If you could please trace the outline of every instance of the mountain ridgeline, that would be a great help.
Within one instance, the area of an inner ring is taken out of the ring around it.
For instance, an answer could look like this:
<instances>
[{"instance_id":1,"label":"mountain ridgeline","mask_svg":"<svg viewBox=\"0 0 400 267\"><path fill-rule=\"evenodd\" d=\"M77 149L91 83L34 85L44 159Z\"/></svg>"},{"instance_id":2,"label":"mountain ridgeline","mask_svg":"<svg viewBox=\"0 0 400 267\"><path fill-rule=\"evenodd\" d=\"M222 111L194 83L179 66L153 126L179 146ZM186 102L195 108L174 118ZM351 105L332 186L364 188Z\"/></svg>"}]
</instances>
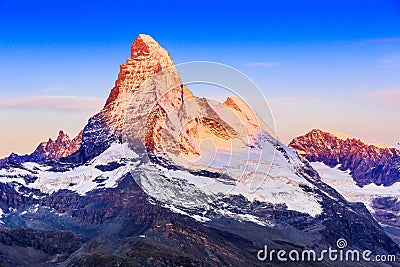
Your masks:
<instances>
[{"instance_id":1,"label":"mountain ridgeline","mask_svg":"<svg viewBox=\"0 0 400 267\"><path fill-rule=\"evenodd\" d=\"M231 97L221 103L197 97L184 84L168 52L148 35L140 34L132 44L130 56L120 71L103 109L89 120L82 133L81 145L72 154L63 148L57 149L51 141L39 146L40 153L54 159L45 161L27 159L18 163L0 167L0 189L3 194L0 200L0 265L12 266L264 266L268 263L257 260L257 252L266 245L271 249L301 250L312 249L319 251L335 246L338 238L346 238L349 248L360 250L370 249L375 254L399 254L399 247L383 230L363 204L349 202L334 189L323 182L316 171L292 149L279 142L266 124L239 98ZM274 266L336 266L327 258L320 262L270 262ZM363 262L358 266L381 266L375 262ZM203 140L211 141L213 146L203 146ZM61 136L60 141L67 139Z\"/></svg>"},{"instance_id":2,"label":"mountain ridgeline","mask_svg":"<svg viewBox=\"0 0 400 267\"><path fill-rule=\"evenodd\" d=\"M25 162L41 162L47 160L54 160L69 156L74 153L80 148L82 139L82 131L74 138L71 140L68 135L63 132L64 131L60 131L57 137L54 141L50 138L46 141L41 142L35 150L35 151L30 154L24 155L20 155L13 153L7 157L0 160L0 166L4 166L8 164L19 164Z\"/></svg>"},{"instance_id":3,"label":"mountain ridgeline","mask_svg":"<svg viewBox=\"0 0 400 267\"><path fill-rule=\"evenodd\" d=\"M344 140L336 137L332 134L318 130L312 130L306 134L295 138L290 142L289 146L297 150L299 154L303 156L310 162L322 162L330 167L334 167L340 164L340 170L350 170L350 173L357 185L364 186L373 183L377 185L389 186L400 181L400 150L395 148L382 148L364 143L358 139L352 138L348 138Z\"/></svg>"}]
</instances>

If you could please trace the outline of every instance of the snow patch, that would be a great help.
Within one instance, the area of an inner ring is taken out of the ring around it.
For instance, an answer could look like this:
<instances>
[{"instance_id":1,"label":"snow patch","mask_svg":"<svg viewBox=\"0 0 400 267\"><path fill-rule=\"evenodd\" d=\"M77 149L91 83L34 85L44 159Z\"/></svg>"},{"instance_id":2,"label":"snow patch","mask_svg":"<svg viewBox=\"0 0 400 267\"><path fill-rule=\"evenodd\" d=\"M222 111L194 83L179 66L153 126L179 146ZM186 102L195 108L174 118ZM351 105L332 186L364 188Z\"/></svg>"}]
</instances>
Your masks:
<instances>
[{"instance_id":1,"label":"snow patch","mask_svg":"<svg viewBox=\"0 0 400 267\"><path fill-rule=\"evenodd\" d=\"M291 151L287 151L285 155L281 152L277 152L272 158L268 153L275 153L271 143L266 143L267 145L263 151L254 150L248 159L239 160L240 157L229 166L219 168L214 165L212 170L226 174L230 177L213 178L195 175L183 170L174 170L151 164L142 167L141 176L134 175L146 193L159 201L188 209L193 209L201 207L208 209L217 196L242 195L249 201L257 200L268 203L277 204L285 204L289 210L295 210L313 216L317 216L322 213L322 209L319 196L304 191L301 186L307 186L311 188L316 187L304 178L296 173L296 168L303 163Z\"/></svg>"},{"instance_id":2,"label":"snow patch","mask_svg":"<svg viewBox=\"0 0 400 267\"><path fill-rule=\"evenodd\" d=\"M212 220L206 217L201 216L197 214L190 214L172 205L164 204L163 207L170 209L172 212L187 216L192 218L198 221L203 222L211 221Z\"/></svg>"},{"instance_id":3,"label":"snow patch","mask_svg":"<svg viewBox=\"0 0 400 267\"><path fill-rule=\"evenodd\" d=\"M139 156L129 149L126 144L122 145L114 142L109 148L100 155L95 158L88 164L82 165L63 172L51 171L49 166L44 166L40 164L28 162L22 165L28 170L12 168L8 170L0 169L0 182L7 183L16 182L29 188L38 189L42 192L48 194L64 189L76 192L81 195L84 195L88 192L97 188L111 188L117 186L117 182L123 175L127 173L127 166L131 169L135 167L139 162L133 162L131 161ZM111 171L107 171L103 172L95 167L98 165L105 165L112 162L118 162L124 158L129 160L128 165L124 164L118 168ZM37 174L33 174L39 179L32 183L26 183L22 176L27 175L34 175L29 171L33 171ZM19 192L19 185L14 188Z\"/></svg>"},{"instance_id":4,"label":"snow patch","mask_svg":"<svg viewBox=\"0 0 400 267\"><path fill-rule=\"evenodd\" d=\"M314 162L310 165L320 174L321 180L335 189L349 201L354 202L363 202L366 206L370 212L374 212L372 206L372 202L375 198L386 197L400 197L400 182L395 183L392 185L386 187L382 185L379 186L375 184L369 184L363 187L359 187L353 179L350 174L350 170L343 171L339 169L341 165L338 165L333 168L330 167L321 162Z\"/></svg>"}]
</instances>

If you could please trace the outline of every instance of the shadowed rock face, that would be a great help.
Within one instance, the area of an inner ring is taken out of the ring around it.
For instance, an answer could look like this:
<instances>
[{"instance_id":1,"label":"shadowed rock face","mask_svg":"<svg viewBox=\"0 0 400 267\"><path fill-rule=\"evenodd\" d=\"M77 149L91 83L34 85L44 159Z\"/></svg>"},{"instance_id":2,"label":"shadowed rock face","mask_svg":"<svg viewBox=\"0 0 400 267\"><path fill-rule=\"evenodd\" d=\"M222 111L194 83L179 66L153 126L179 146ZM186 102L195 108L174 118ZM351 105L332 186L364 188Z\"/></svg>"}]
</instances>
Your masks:
<instances>
[{"instance_id":1,"label":"shadowed rock face","mask_svg":"<svg viewBox=\"0 0 400 267\"><path fill-rule=\"evenodd\" d=\"M73 162L82 163L98 155L110 146L113 141L121 139L125 114L134 94L148 79L161 71L169 68L174 65L173 61L167 51L163 48L151 37L141 33L133 43L131 49L131 57L127 60L125 64L121 64L119 74L114 86L111 91L104 107L99 113L90 118L83 131L82 142L81 148L67 160Z\"/></svg>"},{"instance_id":2,"label":"shadowed rock face","mask_svg":"<svg viewBox=\"0 0 400 267\"><path fill-rule=\"evenodd\" d=\"M130 174L123 177L116 188L94 190L83 196L67 190L62 190L38 200L27 202L22 212L16 212L5 218L5 223L13 228L0 228L0 265L13 266L6 262L18 263L23 266L57 263L63 266L80 266L91 263L95 266L127 266L266 266L256 259L256 252L266 244L272 249L303 249L312 247L318 251L329 246L335 247L336 240L344 235L351 247L396 254L399 249L384 233L361 204L351 204L342 200L336 201L328 197L324 199L325 213L316 218L297 212L288 210L283 206L249 201L241 196L221 198L221 203L230 203L230 210L245 210L250 214L273 219L277 226L264 227L250 222L242 222L215 214L215 219L205 224L183 215L175 213L150 199L135 182ZM274 266L292 266L287 263L273 262ZM321 266L329 263L325 262L313 265L308 263L303 266ZM357 214L349 209L358 210Z\"/></svg>"},{"instance_id":3,"label":"shadowed rock face","mask_svg":"<svg viewBox=\"0 0 400 267\"><path fill-rule=\"evenodd\" d=\"M168 173L170 169L186 175L193 174L193 179L215 178L222 185L232 183L232 178L225 174L179 166L172 161L154 154L157 159L152 164L139 155L129 158L127 154L119 154L116 148L121 146L126 111L130 108L129 124L132 136L145 139L145 146L153 151L159 151L159 144L174 143L175 122L185 120L185 137L198 140L206 136L218 137L222 142L232 136L241 137L244 133L228 118L222 121L220 116L226 109L233 110L253 133L250 139L265 138L252 123L254 119L238 99L230 98L217 108L204 99L194 97L186 87L181 85L179 76L173 68L167 80L156 80L147 87L143 85L149 78L173 65L168 53L149 36L139 35L132 45L130 58L123 65L105 106L99 113L91 118L82 133L82 145L77 152L62 160L47 161L40 164L20 164L12 161L0 174L0 190L3 194L0 198L0 265L15 266L107 266L266 266L256 259L257 251L267 245L272 249L300 250L313 248L317 251L336 246L336 240L345 236L350 248L370 249L376 253L399 254L399 248L385 233L361 203L350 203L332 188L322 182L318 174L306 161L302 162L292 150L269 137L271 147L275 154L276 173L267 177L282 186L290 184L291 194L286 189L279 191L269 198L269 191L259 191L265 199L252 199L245 196L245 189L236 194L215 193L208 195L183 178ZM292 209L288 204L295 194L294 201L302 206L317 204L319 213L311 213L310 209ZM206 118L191 120L189 111L200 112ZM271 262L275 266L302 266L301 263ZM331 262L307 263L303 266L335 265ZM137 181L150 181L156 190L148 191L153 187L145 187ZM179 150L196 154L196 150L188 145ZM195 201L195 205L187 206L173 201L181 197L182 203ZM171 114L178 107L182 107L174 120ZM284 195L282 202L270 203L280 195ZM39 187L29 187L39 180ZM154 105L161 94L162 102ZM158 134L165 129L167 136ZM162 88L172 90L165 94ZM176 87L165 86L168 82ZM156 197L165 194L165 199ZM119 170L112 175L106 173Z\"/></svg>"},{"instance_id":4,"label":"shadowed rock face","mask_svg":"<svg viewBox=\"0 0 400 267\"><path fill-rule=\"evenodd\" d=\"M322 162L330 167L334 167L340 163L340 170L350 170L350 173L357 185L362 186L372 183L379 185L389 186L400 180L400 150L393 148L382 148L366 144L354 138L344 140L340 139L329 133L318 130L313 130L303 136L297 137L292 140L289 146L297 150L297 152L311 162Z\"/></svg>"},{"instance_id":5,"label":"shadowed rock face","mask_svg":"<svg viewBox=\"0 0 400 267\"><path fill-rule=\"evenodd\" d=\"M131 56L120 68L120 72L103 109L89 120L83 131L81 147L77 152L66 159L68 162L83 163L97 156L110 146L112 142L128 137L135 139L134 143L145 146L157 152L175 154L179 152L186 153L189 158L197 157L201 154L196 145L203 138L215 137L216 143L229 144L232 138L242 138L244 143L248 137L243 126L234 127L239 119L243 120L251 131L250 139L259 139L262 133L258 126L258 119L248 112L249 108L236 98L229 98L223 105L211 104L208 100L196 97L191 92L182 82L180 75L167 51L149 36L140 34L131 46ZM236 117L236 122L224 122L223 117ZM192 119L193 114L204 117L204 119ZM163 152L162 147L172 149ZM178 132L183 126L185 133ZM241 131L241 135L237 134L238 130ZM248 145L256 146L254 144L243 144Z\"/></svg>"}]
</instances>

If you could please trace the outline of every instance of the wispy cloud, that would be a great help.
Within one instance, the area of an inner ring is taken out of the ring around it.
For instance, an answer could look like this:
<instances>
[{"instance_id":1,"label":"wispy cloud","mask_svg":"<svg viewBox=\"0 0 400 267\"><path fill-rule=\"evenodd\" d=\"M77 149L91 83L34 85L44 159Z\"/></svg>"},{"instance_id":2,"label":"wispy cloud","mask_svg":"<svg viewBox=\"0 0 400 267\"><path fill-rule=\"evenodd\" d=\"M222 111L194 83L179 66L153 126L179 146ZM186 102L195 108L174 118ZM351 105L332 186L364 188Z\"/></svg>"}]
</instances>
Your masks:
<instances>
[{"instance_id":1,"label":"wispy cloud","mask_svg":"<svg viewBox=\"0 0 400 267\"><path fill-rule=\"evenodd\" d=\"M377 64L389 67L397 68L400 67L400 55L394 55L394 56L382 59L377 61Z\"/></svg>"},{"instance_id":2,"label":"wispy cloud","mask_svg":"<svg viewBox=\"0 0 400 267\"><path fill-rule=\"evenodd\" d=\"M89 97L67 96L31 96L27 97L13 98L4 99L0 99L0 109L16 109L20 108L27 109L46 109L58 111L75 112L95 112L101 109L104 104L104 100L99 98Z\"/></svg>"},{"instance_id":3,"label":"wispy cloud","mask_svg":"<svg viewBox=\"0 0 400 267\"><path fill-rule=\"evenodd\" d=\"M386 107L391 108L393 108L397 110L400 110L400 88L398 89L381 90L373 91L369 92L363 96L365 98L372 102L382 104Z\"/></svg>"},{"instance_id":4,"label":"wispy cloud","mask_svg":"<svg viewBox=\"0 0 400 267\"><path fill-rule=\"evenodd\" d=\"M400 42L400 38L390 37L386 37L388 38L382 38L370 39L362 41L362 43L367 44L382 44L393 43Z\"/></svg>"},{"instance_id":5,"label":"wispy cloud","mask_svg":"<svg viewBox=\"0 0 400 267\"><path fill-rule=\"evenodd\" d=\"M41 89L40 92L40 93L47 94L56 92L62 90L63 88L62 86L56 85L57 86L53 86Z\"/></svg>"},{"instance_id":6,"label":"wispy cloud","mask_svg":"<svg viewBox=\"0 0 400 267\"><path fill-rule=\"evenodd\" d=\"M380 45L391 44L400 42L400 38L396 37L384 37L382 38L367 39L363 40L351 41L348 43L348 46L353 47L373 45Z\"/></svg>"},{"instance_id":7,"label":"wispy cloud","mask_svg":"<svg viewBox=\"0 0 400 267\"><path fill-rule=\"evenodd\" d=\"M270 97L272 98L268 98L269 103L274 106L286 106L294 104L309 104L322 102L320 98L312 97Z\"/></svg>"},{"instance_id":8,"label":"wispy cloud","mask_svg":"<svg viewBox=\"0 0 400 267\"><path fill-rule=\"evenodd\" d=\"M247 63L246 66L251 67L259 67L270 68L275 66L278 64L275 62L250 62L252 63Z\"/></svg>"}]
</instances>

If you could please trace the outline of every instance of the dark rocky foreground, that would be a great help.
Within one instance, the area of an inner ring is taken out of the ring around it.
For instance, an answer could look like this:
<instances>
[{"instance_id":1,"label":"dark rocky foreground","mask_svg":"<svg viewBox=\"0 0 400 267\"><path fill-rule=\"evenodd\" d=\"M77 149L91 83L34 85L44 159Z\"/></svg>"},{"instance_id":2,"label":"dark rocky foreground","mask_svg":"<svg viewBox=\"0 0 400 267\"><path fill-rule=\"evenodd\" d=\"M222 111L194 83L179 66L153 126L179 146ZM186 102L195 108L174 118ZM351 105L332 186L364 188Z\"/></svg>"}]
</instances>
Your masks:
<instances>
[{"instance_id":1,"label":"dark rocky foreground","mask_svg":"<svg viewBox=\"0 0 400 267\"><path fill-rule=\"evenodd\" d=\"M14 206L16 210L3 218L3 226L0 230L0 263L4 266L267 266L256 259L256 252L266 244L272 249L314 249L318 251L329 246L335 247L336 239L345 236L351 248L370 249L376 253L395 254L399 252L398 246L388 237L374 220L362 204L355 204L325 198L324 213L316 218L297 212L288 210L283 206L249 201L239 196L221 198L221 203L231 203L230 210L241 210L258 216L272 219L275 225L263 226L249 222L244 222L214 214L213 221L202 223L186 216L175 213L146 196L128 173L121 180L117 188L97 189L83 196L67 190L62 190L40 199L20 199ZM307 264L303 266L329 266L329 262ZM291 266L287 263L282 264L275 261L274 265ZM298 263L292 266L302 266ZM3 198L1 202L9 200Z\"/></svg>"},{"instance_id":2,"label":"dark rocky foreground","mask_svg":"<svg viewBox=\"0 0 400 267\"><path fill-rule=\"evenodd\" d=\"M370 250L375 254L393 254L399 256L399 247L383 230L362 203L350 203L331 187L322 182L319 176L306 161L302 163L295 154L271 137L270 141L284 160L279 167L288 169L303 181L289 180L285 183L294 183L304 194L295 201L311 198L322 208L322 213L314 217L306 213L288 209L285 203L274 204L267 202L249 200L242 195L212 194L199 194L194 186L187 186L189 182L169 179L167 183L160 183L160 190L146 194L134 179L137 175L148 174L155 180L164 182L163 170L147 168L152 164L202 177L222 179L227 183L234 182L232 177L226 177L217 172L193 170L177 166L172 162L152 155L155 147L162 147L164 139L157 135L161 132L166 113L158 106L152 114L150 124L144 118L150 116L141 109L154 104L158 96L159 85L141 91L143 83L156 74L174 65L167 51L160 47L150 36L140 35L132 44L130 58L120 66L120 72L104 108L89 120L82 133L79 147L66 151L65 146L51 146L41 152L55 157L21 158L16 156L0 163L0 213L0 266L166 266L380 266L375 262L349 264L325 261L321 262L260 262L256 256L258 251L267 245L269 249L302 250L311 249L319 252L329 247L336 248L336 241L340 238L346 238L349 249ZM115 142L122 143L123 134L127 127L138 140L146 139L145 146L134 147L138 155L148 149L150 162L144 167L144 159L139 157L131 159L119 156L100 163L93 161ZM191 208L181 204L178 209L170 205L180 190L185 190L185 201L197 200L196 196L201 196L204 206ZM105 186L110 176L103 174L132 163L136 167L130 168L131 172L113 173L117 185ZM169 104L180 107L183 101L183 86L171 91ZM199 105L205 101L198 99L197 115L213 117L209 105ZM74 186L81 181L88 181L96 184L80 195ZM157 201L157 195L165 189L165 184L172 187L170 198ZM190 130L216 128L208 120L203 120ZM177 85L182 84L178 72L167 79ZM80 175L79 167L93 166L90 174ZM42 162L31 169L20 163L27 161ZM47 184L30 187L37 179L43 179ZM135 117L127 122L125 114L127 110ZM193 97L188 89L184 94L187 98ZM379 181L387 183L387 179L382 176ZM202 220L195 220L195 215L201 215ZM350 162L356 162L358 158L351 157ZM274 178L285 178L284 173ZM144 127L149 127L139 136ZM166 139L168 144L175 139ZM185 146L186 150L190 151L191 146ZM67 176L62 176L64 172L69 172ZM104 173L94 176L99 171Z\"/></svg>"}]
</instances>

